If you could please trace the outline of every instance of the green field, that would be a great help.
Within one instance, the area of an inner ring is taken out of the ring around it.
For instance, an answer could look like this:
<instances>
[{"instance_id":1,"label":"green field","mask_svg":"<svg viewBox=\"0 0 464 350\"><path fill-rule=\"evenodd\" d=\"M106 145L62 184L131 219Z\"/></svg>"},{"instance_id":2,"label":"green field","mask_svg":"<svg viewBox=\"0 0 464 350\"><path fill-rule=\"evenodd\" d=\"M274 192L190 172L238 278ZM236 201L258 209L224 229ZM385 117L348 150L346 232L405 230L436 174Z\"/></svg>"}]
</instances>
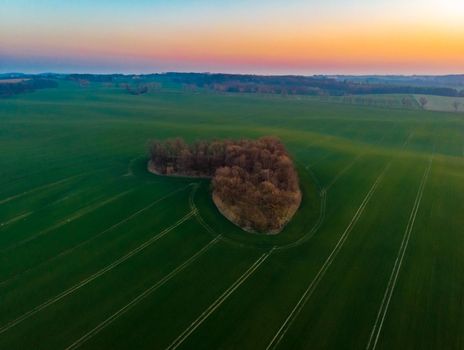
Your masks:
<instances>
[{"instance_id":1,"label":"green field","mask_svg":"<svg viewBox=\"0 0 464 350\"><path fill-rule=\"evenodd\" d=\"M123 90L94 84L86 88L61 81L60 87L0 100L0 349L405 349L464 349L464 114L385 108L263 95L233 95L165 89L142 96L127 95ZM190 141L198 138L257 137L266 135L280 136L297 163L304 197L301 208L281 235L269 237L243 233L219 214L211 200L209 183L205 180L159 177L146 172L146 145L148 139L180 136Z\"/></svg>"},{"instance_id":2,"label":"green field","mask_svg":"<svg viewBox=\"0 0 464 350\"><path fill-rule=\"evenodd\" d=\"M421 97L425 97L428 101L425 107L426 110L438 111L451 112L457 112L464 113L464 97L447 97L443 96L421 95L414 95L418 102ZM455 101L459 105L454 106Z\"/></svg>"}]
</instances>

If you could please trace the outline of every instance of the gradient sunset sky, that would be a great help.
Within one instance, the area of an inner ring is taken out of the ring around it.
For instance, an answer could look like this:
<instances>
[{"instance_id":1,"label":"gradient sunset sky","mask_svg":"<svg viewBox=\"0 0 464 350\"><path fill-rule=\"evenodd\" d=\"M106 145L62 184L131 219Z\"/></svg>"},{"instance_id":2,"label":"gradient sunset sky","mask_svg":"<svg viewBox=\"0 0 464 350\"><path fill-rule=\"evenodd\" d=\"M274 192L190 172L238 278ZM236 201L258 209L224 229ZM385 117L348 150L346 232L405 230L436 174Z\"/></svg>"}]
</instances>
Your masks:
<instances>
[{"instance_id":1,"label":"gradient sunset sky","mask_svg":"<svg viewBox=\"0 0 464 350\"><path fill-rule=\"evenodd\" d=\"M173 71L231 72L267 74L434 74L464 73L464 0L257 0L212 1L202 0L137 1L123 0L0 0L0 72L80 72L107 73L111 72L138 73Z\"/></svg>"}]
</instances>

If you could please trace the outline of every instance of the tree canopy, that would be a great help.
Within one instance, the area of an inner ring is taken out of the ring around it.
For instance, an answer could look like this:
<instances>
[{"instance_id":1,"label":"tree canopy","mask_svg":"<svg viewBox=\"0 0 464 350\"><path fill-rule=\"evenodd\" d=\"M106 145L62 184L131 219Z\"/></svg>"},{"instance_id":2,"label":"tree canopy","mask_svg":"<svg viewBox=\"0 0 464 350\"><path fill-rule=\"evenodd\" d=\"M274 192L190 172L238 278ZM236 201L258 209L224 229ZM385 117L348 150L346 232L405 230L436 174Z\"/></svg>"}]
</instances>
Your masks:
<instances>
[{"instance_id":1,"label":"tree canopy","mask_svg":"<svg viewBox=\"0 0 464 350\"><path fill-rule=\"evenodd\" d=\"M301 201L298 176L291 159L283 144L275 137L264 137L257 140L226 140L198 141L188 145L182 138L169 139L164 141L154 140L150 147L150 164L153 170L160 174L192 176L212 177L213 199L219 210L230 220L244 229L249 231L271 233L279 232L295 213Z\"/></svg>"}]
</instances>

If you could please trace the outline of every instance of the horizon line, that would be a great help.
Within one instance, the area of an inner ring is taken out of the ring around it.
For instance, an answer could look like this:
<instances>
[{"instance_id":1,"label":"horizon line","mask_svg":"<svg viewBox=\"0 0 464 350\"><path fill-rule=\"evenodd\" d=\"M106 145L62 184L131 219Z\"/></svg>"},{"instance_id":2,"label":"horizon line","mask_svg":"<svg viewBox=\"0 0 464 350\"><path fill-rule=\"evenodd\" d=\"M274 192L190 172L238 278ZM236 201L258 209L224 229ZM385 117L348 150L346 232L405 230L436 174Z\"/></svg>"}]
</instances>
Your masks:
<instances>
[{"instance_id":1,"label":"horizon line","mask_svg":"<svg viewBox=\"0 0 464 350\"><path fill-rule=\"evenodd\" d=\"M464 76L464 73L459 73L454 72L438 74L423 73L425 74L411 73L357 73L353 74L341 73L312 73L308 74L284 73L271 73L267 74L263 73L247 73L243 72L239 73L235 72L220 71L216 72L212 71L196 71L169 70L165 71L157 71L142 73L114 71L110 73L85 71L71 71L67 72L49 71L40 71L32 73L21 71L6 71L4 72L0 71L0 75L18 74L27 75L44 75L48 74L65 75L81 74L100 75L113 75L136 76L152 75L156 74L160 75L165 74L199 74L222 75L235 75L270 76L279 76L283 77L287 76L302 77L315 77L319 76L328 77L334 76L361 77L432 77L455 76Z\"/></svg>"}]
</instances>

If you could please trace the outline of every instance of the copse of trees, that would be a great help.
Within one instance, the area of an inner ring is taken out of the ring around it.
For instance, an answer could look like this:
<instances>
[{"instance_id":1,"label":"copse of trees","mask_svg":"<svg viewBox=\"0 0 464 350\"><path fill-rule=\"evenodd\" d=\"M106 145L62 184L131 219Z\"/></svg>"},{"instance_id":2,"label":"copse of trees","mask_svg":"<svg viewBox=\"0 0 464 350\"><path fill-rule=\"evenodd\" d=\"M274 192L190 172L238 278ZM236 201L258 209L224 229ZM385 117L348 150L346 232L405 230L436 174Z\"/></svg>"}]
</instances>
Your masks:
<instances>
[{"instance_id":1,"label":"copse of trees","mask_svg":"<svg viewBox=\"0 0 464 350\"><path fill-rule=\"evenodd\" d=\"M156 90L160 88L160 84L158 83L150 82L152 83L141 83L134 85L133 85L126 83L121 83L120 86L126 90L129 94L134 95L142 95L148 93L148 92Z\"/></svg>"},{"instance_id":2,"label":"copse of trees","mask_svg":"<svg viewBox=\"0 0 464 350\"><path fill-rule=\"evenodd\" d=\"M150 169L158 174L171 175L212 177L213 201L222 214L237 225L248 231L264 233L279 233L299 207L301 200L298 176L291 159L283 144L275 137L264 137L257 140L225 140L199 141L189 144L179 138L169 139L165 141L153 140L150 146Z\"/></svg>"}]
</instances>

